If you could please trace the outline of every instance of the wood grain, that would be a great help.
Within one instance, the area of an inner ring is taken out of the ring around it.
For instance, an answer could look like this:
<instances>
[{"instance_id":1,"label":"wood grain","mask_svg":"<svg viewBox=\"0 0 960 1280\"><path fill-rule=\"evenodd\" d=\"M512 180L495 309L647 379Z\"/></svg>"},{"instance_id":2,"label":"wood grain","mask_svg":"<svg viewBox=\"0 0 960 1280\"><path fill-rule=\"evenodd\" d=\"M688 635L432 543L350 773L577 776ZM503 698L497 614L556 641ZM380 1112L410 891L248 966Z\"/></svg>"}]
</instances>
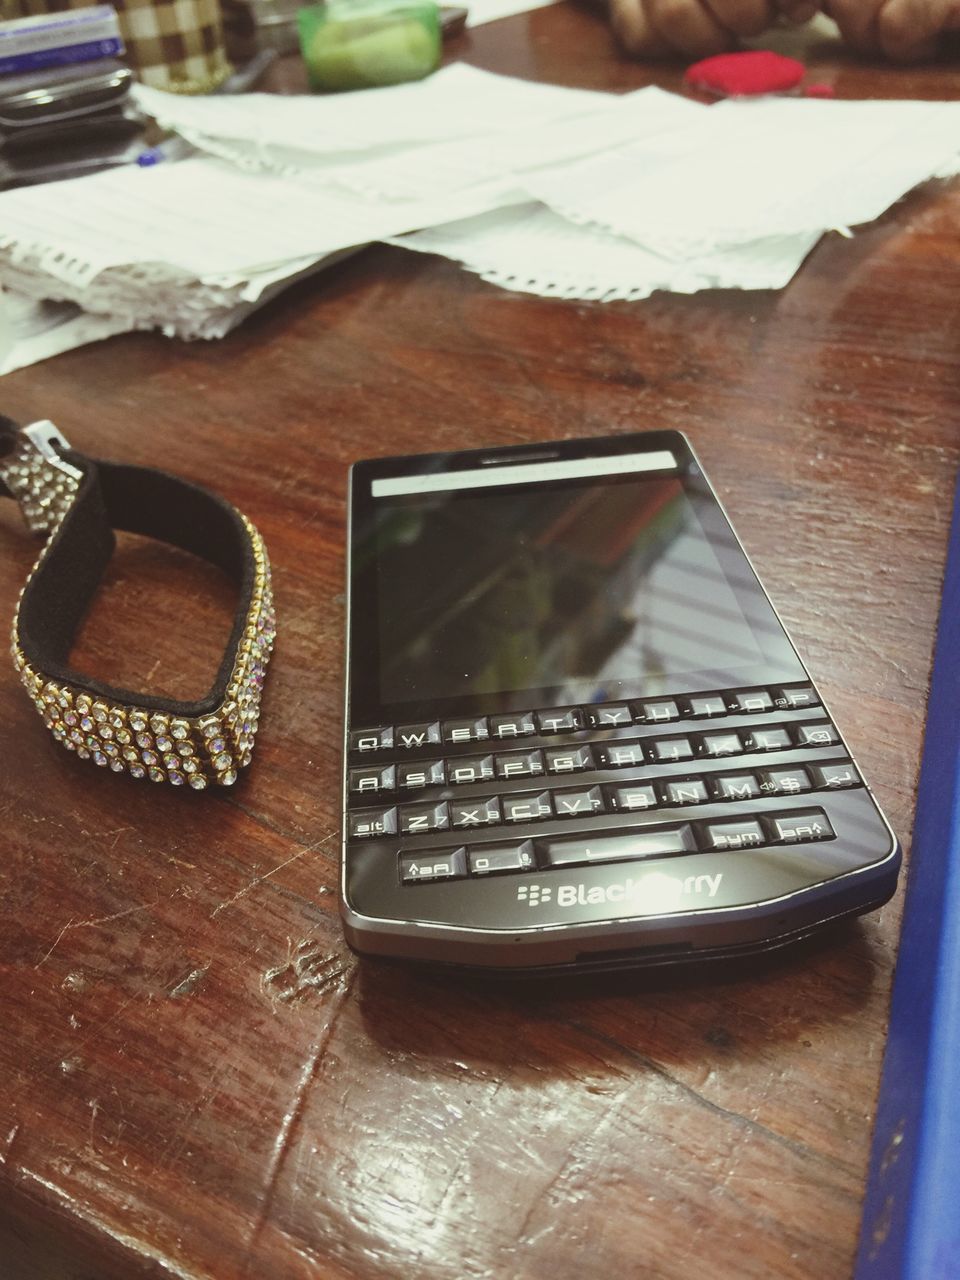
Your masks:
<instances>
[{"instance_id":1,"label":"wood grain","mask_svg":"<svg viewBox=\"0 0 960 1280\"><path fill-rule=\"evenodd\" d=\"M254 767L231 793L193 795L102 776L60 750L44 732L11 671L0 675L0 1238L3 1280L337 1280L626 1277L805 1280L850 1274L897 937L899 904L774 961L653 977L586 978L516 986L359 961L343 945L336 909L345 470L356 457L675 426L688 432L898 833L909 834L958 436L960 301L957 185L930 185L848 241L829 236L781 293L715 293L604 305L538 299L496 290L443 261L375 247L291 291L219 344L178 345L151 334L120 337L4 378L2 410L23 420L52 417L79 449L211 482L260 526L274 559L280 631ZM207 568L165 549L125 540L76 647L76 664L118 680L183 694L206 684L233 604ZM508 73L619 91L653 81L676 88L680 72L626 63L597 17L564 4L463 36L452 52ZM850 96L950 96L953 68L893 70L817 46L813 72ZM11 503L0 506L0 598L11 609L33 555ZM297 88L296 68L276 71L275 88Z\"/></svg>"}]
</instances>

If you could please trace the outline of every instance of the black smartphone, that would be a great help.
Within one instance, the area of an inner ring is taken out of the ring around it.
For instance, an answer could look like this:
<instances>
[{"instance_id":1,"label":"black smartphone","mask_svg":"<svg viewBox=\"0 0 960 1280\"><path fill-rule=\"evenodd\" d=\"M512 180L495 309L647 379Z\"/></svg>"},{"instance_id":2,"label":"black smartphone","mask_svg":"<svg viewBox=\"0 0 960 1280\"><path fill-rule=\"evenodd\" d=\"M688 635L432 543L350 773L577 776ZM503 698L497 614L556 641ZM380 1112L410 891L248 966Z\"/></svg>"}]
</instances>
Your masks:
<instances>
[{"instance_id":1,"label":"black smartphone","mask_svg":"<svg viewBox=\"0 0 960 1280\"><path fill-rule=\"evenodd\" d=\"M669 963L771 948L885 903L896 888L900 848L767 596L684 435L655 432L503 449L377 459L356 463L351 472L341 908L348 942L360 952L506 970Z\"/></svg>"}]
</instances>

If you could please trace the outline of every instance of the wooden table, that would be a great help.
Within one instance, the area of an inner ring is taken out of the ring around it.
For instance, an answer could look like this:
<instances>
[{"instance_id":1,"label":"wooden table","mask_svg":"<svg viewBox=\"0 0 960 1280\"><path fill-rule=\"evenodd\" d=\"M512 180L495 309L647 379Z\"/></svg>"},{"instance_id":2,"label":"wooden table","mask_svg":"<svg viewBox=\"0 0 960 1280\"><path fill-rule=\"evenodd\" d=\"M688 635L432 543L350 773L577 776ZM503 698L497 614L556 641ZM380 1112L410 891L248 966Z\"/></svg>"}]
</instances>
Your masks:
<instances>
[{"instance_id":1,"label":"wooden table","mask_svg":"<svg viewBox=\"0 0 960 1280\"><path fill-rule=\"evenodd\" d=\"M232 792L188 794L100 775L53 744L9 670L0 676L0 1024L0 1272L5 1280L300 1280L672 1277L838 1278L849 1274L855 1245L901 904L774 960L727 969L515 985L357 961L342 941L336 905L345 482L348 463L361 456L672 426L689 433L898 832L908 838L958 436L960 276L958 187L931 184L849 240L829 236L781 293L712 293L611 305L542 300L495 289L444 261L377 247L292 290L221 343L182 345L151 335L119 337L4 378L2 409L24 421L51 416L82 451L170 469L215 486L259 524L273 555L281 628L254 766ZM127 539L77 645L75 665L120 683L186 697L209 682L233 603L215 574L160 546ZM620 60L599 18L563 5L475 31L455 50L479 65L565 83L620 89L680 78ZM809 51L816 75L849 96L950 96L955 74L946 66L904 71L858 62L822 42ZM11 503L0 506L0 599L11 609L34 553Z\"/></svg>"}]
</instances>

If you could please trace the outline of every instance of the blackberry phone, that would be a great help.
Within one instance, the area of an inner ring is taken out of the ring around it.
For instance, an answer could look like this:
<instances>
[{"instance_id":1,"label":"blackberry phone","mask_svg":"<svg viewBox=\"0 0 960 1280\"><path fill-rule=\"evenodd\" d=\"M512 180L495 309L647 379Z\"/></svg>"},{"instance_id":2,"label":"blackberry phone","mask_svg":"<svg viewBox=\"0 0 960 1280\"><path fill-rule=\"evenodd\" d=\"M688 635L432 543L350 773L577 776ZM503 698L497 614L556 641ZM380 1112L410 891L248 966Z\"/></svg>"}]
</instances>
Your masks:
<instances>
[{"instance_id":1,"label":"blackberry phone","mask_svg":"<svg viewBox=\"0 0 960 1280\"><path fill-rule=\"evenodd\" d=\"M775 612L687 440L674 431L512 448L379 459L357 463L351 473L341 908L347 940L360 952L444 963L521 970L672 962L771 948L885 903L896 888L899 846Z\"/></svg>"}]
</instances>

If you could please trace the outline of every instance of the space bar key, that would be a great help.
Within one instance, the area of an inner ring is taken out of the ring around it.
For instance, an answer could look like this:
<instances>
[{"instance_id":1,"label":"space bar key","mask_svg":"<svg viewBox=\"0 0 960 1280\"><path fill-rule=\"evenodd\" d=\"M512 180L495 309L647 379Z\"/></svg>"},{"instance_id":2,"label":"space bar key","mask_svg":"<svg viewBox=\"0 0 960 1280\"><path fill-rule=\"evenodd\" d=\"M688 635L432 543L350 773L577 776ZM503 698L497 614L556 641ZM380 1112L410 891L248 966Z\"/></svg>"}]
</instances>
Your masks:
<instances>
[{"instance_id":1,"label":"space bar key","mask_svg":"<svg viewBox=\"0 0 960 1280\"><path fill-rule=\"evenodd\" d=\"M552 866L567 866L614 861L642 859L660 856L695 852L697 848L691 827L685 824L671 829L629 832L624 834L568 837L536 841L543 863Z\"/></svg>"}]
</instances>

